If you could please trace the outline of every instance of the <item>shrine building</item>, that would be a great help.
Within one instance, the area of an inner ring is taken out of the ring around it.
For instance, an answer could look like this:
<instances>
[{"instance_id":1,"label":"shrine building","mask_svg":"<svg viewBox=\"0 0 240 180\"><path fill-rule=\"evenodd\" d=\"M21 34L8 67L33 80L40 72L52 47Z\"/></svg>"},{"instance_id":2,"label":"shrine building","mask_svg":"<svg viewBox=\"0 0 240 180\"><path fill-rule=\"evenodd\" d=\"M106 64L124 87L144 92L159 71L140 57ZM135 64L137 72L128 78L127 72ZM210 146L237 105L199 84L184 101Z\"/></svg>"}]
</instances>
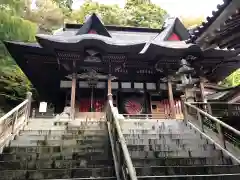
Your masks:
<instances>
[{"instance_id":1,"label":"shrine building","mask_svg":"<svg viewBox=\"0 0 240 180\"><path fill-rule=\"evenodd\" d=\"M61 113L66 106L71 106L73 119L80 112L99 112L104 111L105 101L112 98L114 106L116 106L121 114L150 114L164 118L170 117L181 118L181 95L185 95L186 100L200 101L204 101L204 82L216 83L222 80L236 69L240 67L238 57L237 51L221 49L215 47L203 48L197 43L195 43L196 35L191 35L178 18L172 18L167 20L161 29L113 26L103 24L96 14L92 14L84 24L66 24L62 31L58 32L53 35L37 34L36 37L37 43L13 42L4 42L7 48L13 58L23 71L36 89L39 95L39 101L45 101L54 105L56 113ZM193 94L194 89L200 89L199 94ZM215 39L214 42L220 42Z\"/></svg>"}]
</instances>

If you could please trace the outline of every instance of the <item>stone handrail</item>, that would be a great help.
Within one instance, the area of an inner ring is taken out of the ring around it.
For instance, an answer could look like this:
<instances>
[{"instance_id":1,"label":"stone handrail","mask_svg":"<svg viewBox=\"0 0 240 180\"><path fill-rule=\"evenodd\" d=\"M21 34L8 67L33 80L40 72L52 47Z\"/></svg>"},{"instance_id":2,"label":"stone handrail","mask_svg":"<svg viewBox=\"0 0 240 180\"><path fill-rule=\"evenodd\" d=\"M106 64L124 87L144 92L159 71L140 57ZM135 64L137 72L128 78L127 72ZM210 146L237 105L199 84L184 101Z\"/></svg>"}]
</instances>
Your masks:
<instances>
[{"instance_id":1,"label":"stone handrail","mask_svg":"<svg viewBox=\"0 0 240 180\"><path fill-rule=\"evenodd\" d=\"M2 146L3 148L11 138L12 137L16 134L19 133L17 132L23 128L23 127L28 121L30 114L31 103L31 99L32 93L28 92L30 93L27 93L27 98L21 103L10 111L0 118L0 151L2 150Z\"/></svg>"},{"instance_id":2,"label":"stone handrail","mask_svg":"<svg viewBox=\"0 0 240 180\"><path fill-rule=\"evenodd\" d=\"M125 139L121 130L120 124L119 121L121 118L121 116L113 105L112 101L110 100L109 99L108 104L106 110L106 118L108 122L110 125L110 133L112 136L111 138L113 143L112 146L116 156L117 165L115 167L119 168L115 171L119 172L120 179L138 180L137 179L136 172L131 159L125 140Z\"/></svg>"},{"instance_id":3,"label":"stone handrail","mask_svg":"<svg viewBox=\"0 0 240 180\"><path fill-rule=\"evenodd\" d=\"M205 105L210 104L221 104L226 105L224 104L229 105L240 105L240 103L235 103L221 102L192 102L190 103L194 105L201 104Z\"/></svg>"},{"instance_id":4,"label":"stone handrail","mask_svg":"<svg viewBox=\"0 0 240 180\"><path fill-rule=\"evenodd\" d=\"M199 113L204 116L214 121L218 124L219 124L224 127L230 130L236 134L240 136L240 131L239 131L225 123L215 117L214 117L211 115L202 110L191 104L186 102L185 104L190 107L196 110L197 112L198 113Z\"/></svg>"},{"instance_id":5,"label":"stone handrail","mask_svg":"<svg viewBox=\"0 0 240 180\"><path fill-rule=\"evenodd\" d=\"M197 128L198 131L206 137L213 142L228 155L233 158L236 162L240 163L240 158L237 157L231 153L228 149L226 145L226 140L224 135L223 128L228 130L235 134L235 135L240 136L240 131L239 131L236 129L223 122L217 118L211 115L192 104L193 103L184 102L184 118L185 122L190 124L191 125L195 128L197 127L193 125L191 121L194 119L194 120L198 120L198 124L200 129ZM219 142L219 143L215 141L209 136L205 133L205 132L207 128L204 127L204 122L206 119L211 121L215 123L216 127L216 131ZM190 115L192 111L196 111L196 118L195 116L192 120Z\"/></svg>"}]
</instances>

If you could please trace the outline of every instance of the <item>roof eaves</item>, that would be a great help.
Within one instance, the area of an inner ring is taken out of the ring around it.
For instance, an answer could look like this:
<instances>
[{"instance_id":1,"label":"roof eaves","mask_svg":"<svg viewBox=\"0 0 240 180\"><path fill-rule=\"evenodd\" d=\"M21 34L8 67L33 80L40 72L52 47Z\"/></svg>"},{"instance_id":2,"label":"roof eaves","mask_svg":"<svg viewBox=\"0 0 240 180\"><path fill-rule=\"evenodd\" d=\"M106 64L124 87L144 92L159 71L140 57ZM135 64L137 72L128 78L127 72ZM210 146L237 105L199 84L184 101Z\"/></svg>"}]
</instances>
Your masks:
<instances>
[{"instance_id":1,"label":"roof eaves","mask_svg":"<svg viewBox=\"0 0 240 180\"><path fill-rule=\"evenodd\" d=\"M224 3L222 4L218 4L217 7L218 10L216 11L212 11L212 15L211 17L209 16L207 17L205 22L202 22L202 24L200 26L196 27L193 33L189 39L188 38L187 43L196 43L197 40L198 42L200 38L203 37L206 32L213 23L215 23L218 18L222 15L225 10L230 4L233 0L224 0Z\"/></svg>"},{"instance_id":2,"label":"roof eaves","mask_svg":"<svg viewBox=\"0 0 240 180\"><path fill-rule=\"evenodd\" d=\"M162 32L163 29L162 28L158 29L151 28L145 27L137 27L123 26L109 25L105 25L106 29L109 31L121 31L138 32L145 32L154 33L158 33ZM66 31L68 29L78 29L82 27L84 25L80 24L65 24L64 31Z\"/></svg>"}]
</instances>

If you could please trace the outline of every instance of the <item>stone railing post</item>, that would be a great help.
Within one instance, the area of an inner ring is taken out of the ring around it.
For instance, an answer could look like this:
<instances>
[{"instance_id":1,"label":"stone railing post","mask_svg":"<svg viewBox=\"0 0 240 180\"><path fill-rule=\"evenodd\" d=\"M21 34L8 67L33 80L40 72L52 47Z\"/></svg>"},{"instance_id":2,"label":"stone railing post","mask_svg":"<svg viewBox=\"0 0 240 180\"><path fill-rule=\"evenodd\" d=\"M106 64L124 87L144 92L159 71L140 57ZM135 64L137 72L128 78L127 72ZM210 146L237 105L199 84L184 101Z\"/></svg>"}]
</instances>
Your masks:
<instances>
[{"instance_id":1,"label":"stone railing post","mask_svg":"<svg viewBox=\"0 0 240 180\"><path fill-rule=\"evenodd\" d=\"M184 122L187 123L188 119L188 115L187 106L185 105L186 99L184 95L181 96L181 97L182 111L184 119Z\"/></svg>"},{"instance_id":2,"label":"stone railing post","mask_svg":"<svg viewBox=\"0 0 240 180\"><path fill-rule=\"evenodd\" d=\"M32 98L32 93L31 92L27 92L26 99L28 100L26 109L26 113L25 116L26 114L25 121L28 122L31 112L31 108Z\"/></svg>"}]
</instances>

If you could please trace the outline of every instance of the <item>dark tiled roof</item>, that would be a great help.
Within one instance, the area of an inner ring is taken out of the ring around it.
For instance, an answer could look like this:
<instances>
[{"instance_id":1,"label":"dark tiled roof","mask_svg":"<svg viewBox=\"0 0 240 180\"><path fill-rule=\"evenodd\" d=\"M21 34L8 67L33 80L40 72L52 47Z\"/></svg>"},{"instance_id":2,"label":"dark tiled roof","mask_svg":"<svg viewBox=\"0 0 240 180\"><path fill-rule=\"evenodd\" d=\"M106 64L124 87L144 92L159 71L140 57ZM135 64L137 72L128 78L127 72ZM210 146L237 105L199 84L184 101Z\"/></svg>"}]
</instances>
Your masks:
<instances>
[{"instance_id":1,"label":"dark tiled roof","mask_svg":"<svg viewBox=\"0 0 240 180\"><path fill-rule=\"evenodd\" d=\"M233 49L238 49L240 48L240 44L239 42L240 36L239 32L240 28L240 15L239 10L236 10L235 13L231 16L225 21L220 29L218 29L214 32L215 36L214 38L208 40L208 44L215 44L219 46L221 48L226 48L230 49L235 48Z\"/></svg>"},{"instance_id":2,"label":"dark tiled roof","mask_svg":"<svg viewBox=\"0 0 240 180\"><path fill-rule=\"evenodd\" d=\"M217 19L224 11L227 7L232 1L233 0L224 0L224 3L222 4L218 4L217 7L217 11L212 11L212 16L209 16L207 17L205 22L202 22L202 24L194 29L192 34L191 35L190 39L186 42L191 43L195 43L198 38L205 32L207 31L209 27L213 24L213 22L217 20Z\"/></svg>"},{"instance_id":3,"label":"dark tiled roof","mask_svg":"<svg viewBox=\"0 0 240 180\"><path fill-rule=\"evenodd\" d=\"M162 31L161 29L156 29L144 27L135 27L123 26L109 25L105 25L106 29L109 31L121 31L138 32L145 32L154 33L158 33ZM64 30L74 30L79 29L84 25L82 24L65 24Z\"/></svg>"}]
</instances>

